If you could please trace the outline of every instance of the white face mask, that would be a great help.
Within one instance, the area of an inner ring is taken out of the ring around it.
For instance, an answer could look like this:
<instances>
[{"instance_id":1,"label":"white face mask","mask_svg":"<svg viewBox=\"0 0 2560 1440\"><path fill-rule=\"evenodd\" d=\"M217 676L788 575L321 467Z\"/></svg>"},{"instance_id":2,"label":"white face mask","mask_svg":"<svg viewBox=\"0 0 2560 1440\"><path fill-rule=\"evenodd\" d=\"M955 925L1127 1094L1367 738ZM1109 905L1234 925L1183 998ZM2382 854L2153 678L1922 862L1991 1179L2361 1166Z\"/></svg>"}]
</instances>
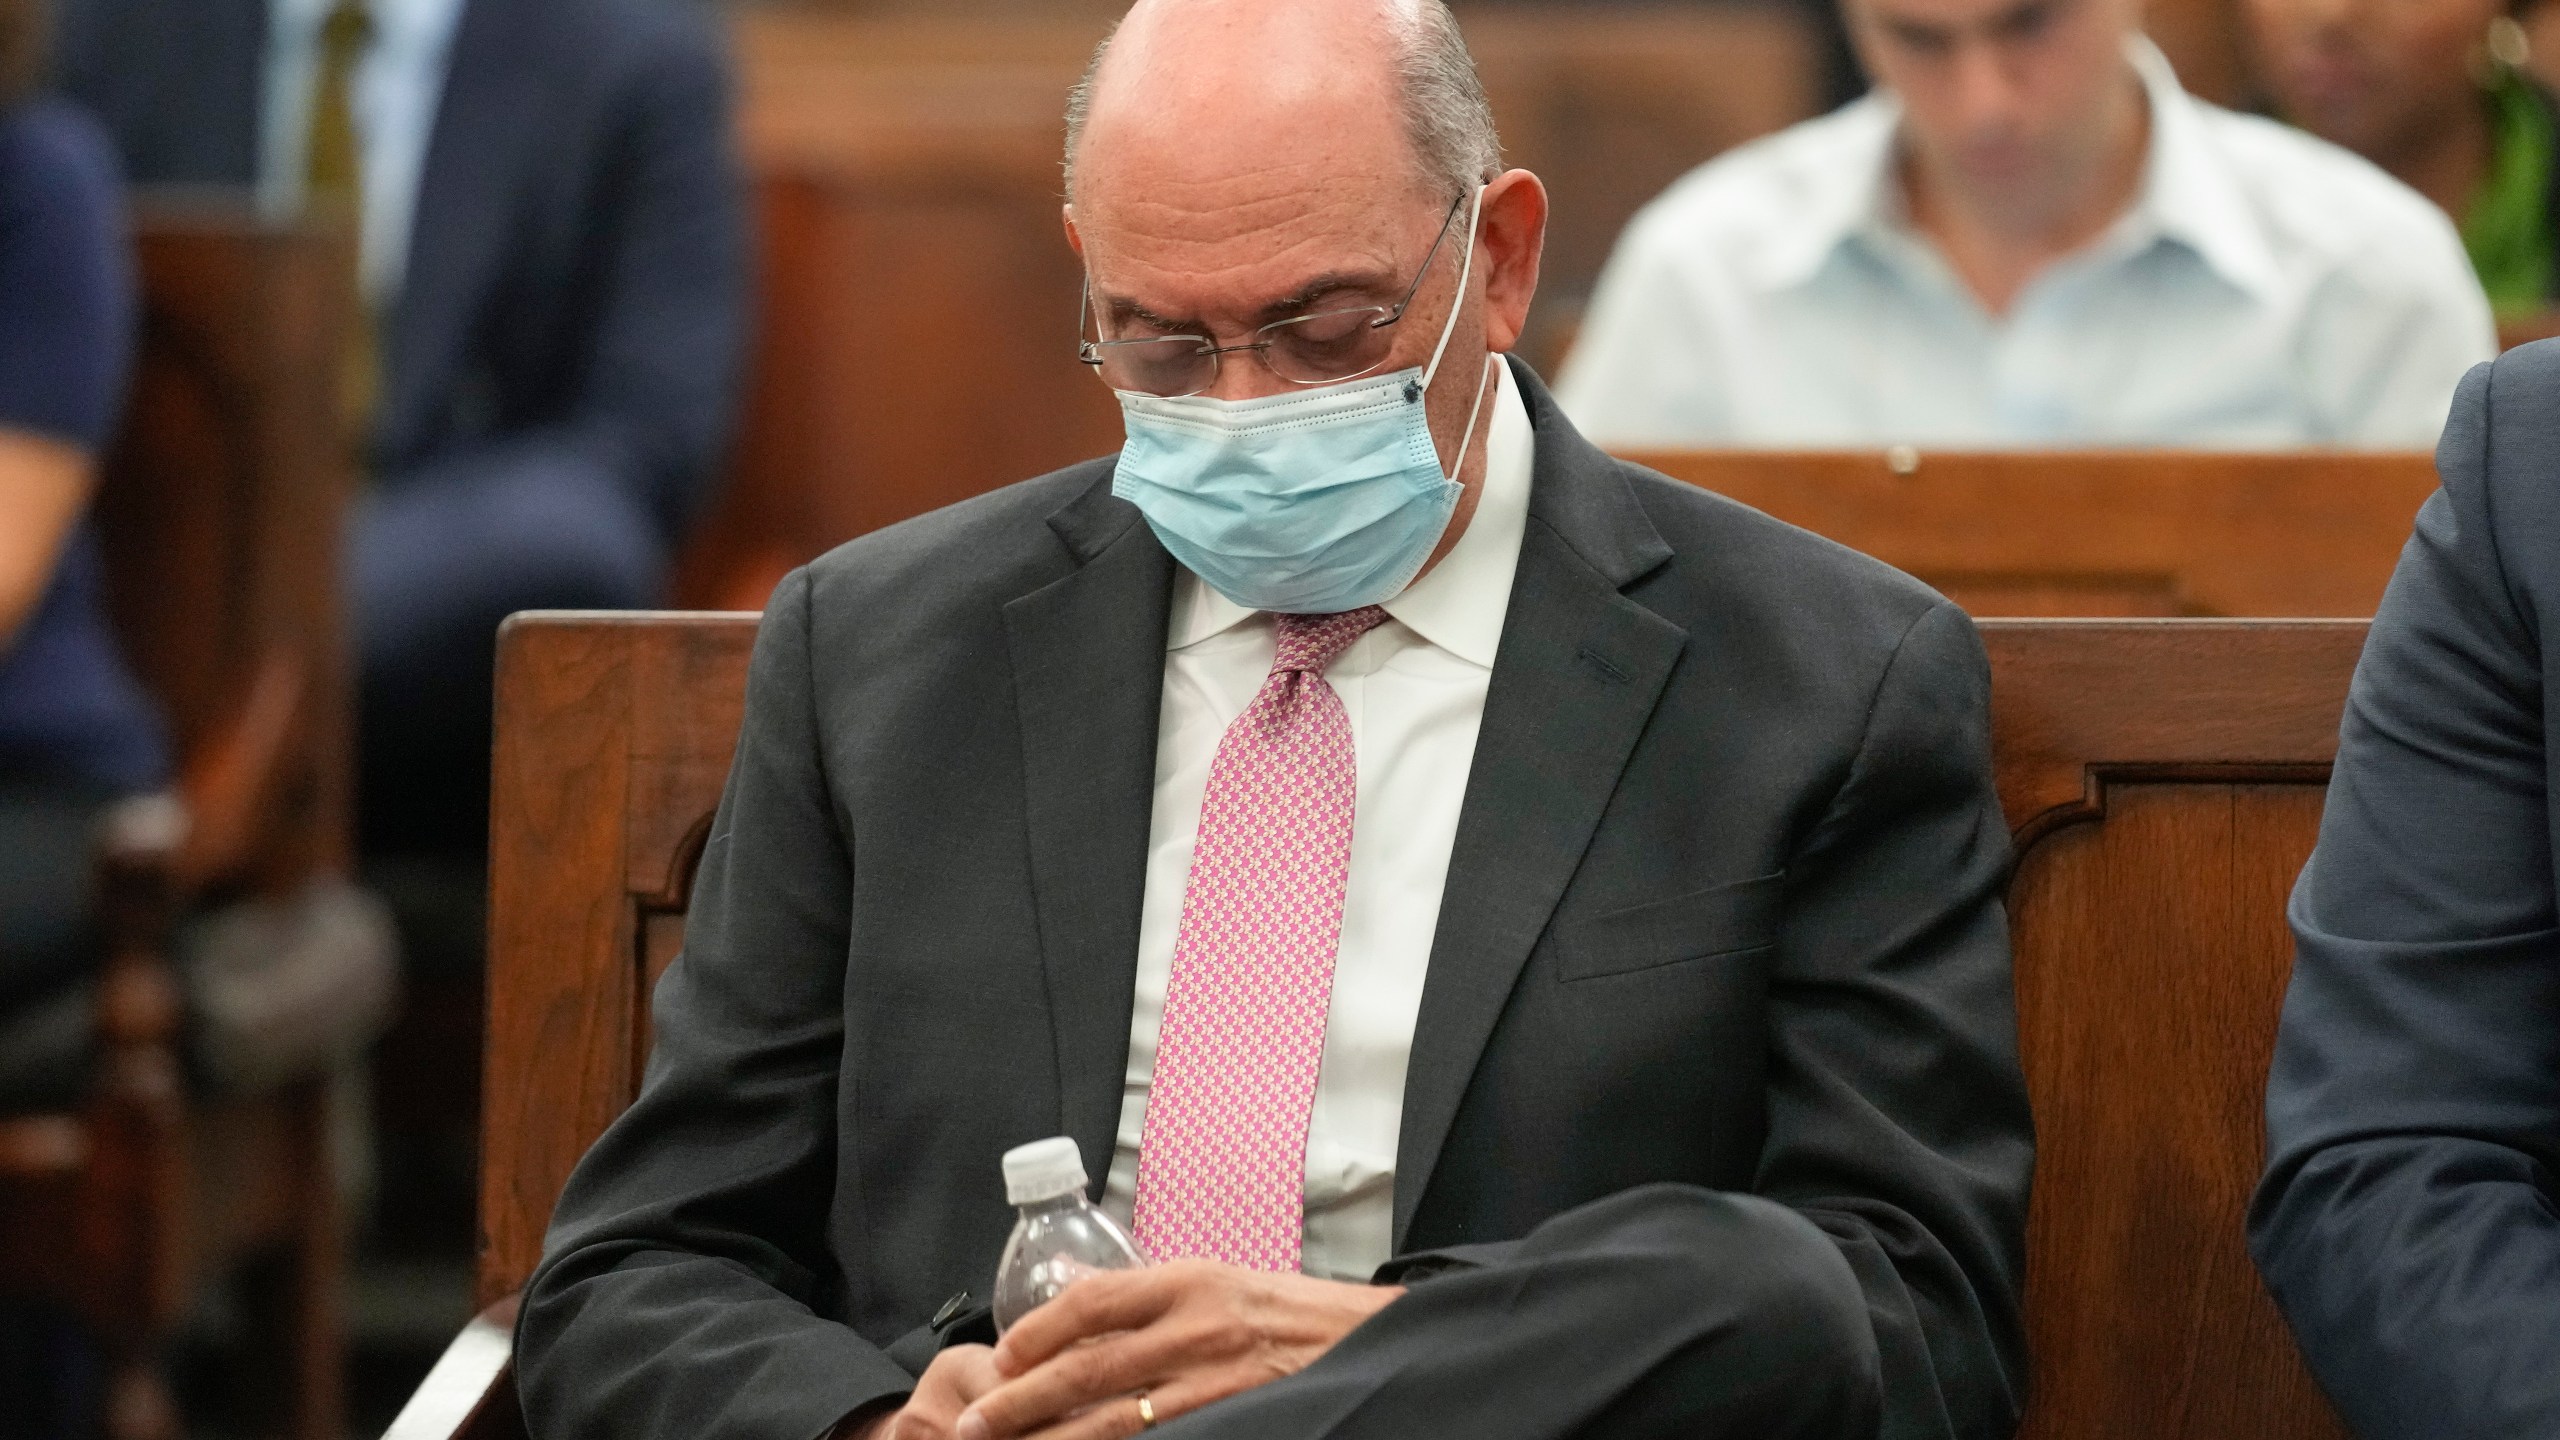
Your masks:
<instances>
[{"instance_id":1,"label":"white face mask","mask_svg":"<svg viewBox=\"0 0 2560 1440\"><path fill-rule=\"evenodd\" d=\"M1483 187L1478 187L1471 208L1456 297L1428 365L1243 402L1118 391L1126 436L1112 491L1138 506L1169 553L1227 598L1247 608L1292 613L1338 613L1390 599L1410 584L1438 545L1464 489L1453 478L1463 467L1483 405L1486 369L1477 369L1477 395L1454 464L1444 473L1428 423L1426 399L1468 293Z\"/></svg>"}]
</instances>

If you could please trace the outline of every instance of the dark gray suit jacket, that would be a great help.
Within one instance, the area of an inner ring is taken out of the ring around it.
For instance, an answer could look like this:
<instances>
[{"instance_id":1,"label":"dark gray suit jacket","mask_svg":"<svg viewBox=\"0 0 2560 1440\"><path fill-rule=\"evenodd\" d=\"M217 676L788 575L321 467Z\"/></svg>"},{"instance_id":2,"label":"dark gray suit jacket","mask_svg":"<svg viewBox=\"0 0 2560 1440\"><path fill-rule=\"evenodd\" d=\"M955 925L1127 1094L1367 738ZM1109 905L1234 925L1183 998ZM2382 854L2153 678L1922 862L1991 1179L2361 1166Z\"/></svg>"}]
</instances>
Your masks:
<instances>
[{"instance_id":1,"label":"dark gray suit jacket","mask_svg":"<svg viewBox=\"0 0 2560 1440\"><path fill-rule=\"evenodd\" d=\"M1168 1435L2008 1435L2025 1380L2018 1299L2032 1140L2018 1065L2002 890L2010 851L1989 773L1985 658L1963 613L1882 564L1591 449L1521 368L1538 439L1529 520L1467 790L1410 1060L1387 1271L1415 1287L1305 1373L1168 1424ZM657 1045L642 1094L577 1169L521 1319L523 1396L543 1439L811 1438L855 1406L906 1390L934 1340L919 1328L958 1290L985 1292L1009 1224L997 1163L1006 1147L1061 1132L1107 1157L1122 1099L1173 563L1134 508L1109 495L1110 461L1080 465L854 541L788 579L765 614L735 766L701 868L684 952L656 993Z\"/></svg>"},{"instance_id":2,"label":"dark gray suit jacket","mask_svg":"<svg viewBox=\"0 0 2560 1440\"><path fill-rule=\"evenodd\" d=\"M727 61L705 17L680 0L466 0L422 177L406 278L384 336L383 392L371 449L377 484L468 487L513 480L627 495L671 543L714 485L731 427L749 317L746 195L735 147ZM61 0L61 85L109 124L134 182L240 188L256 184L266 52L268 0Z\"/></svg>"},{"instance_id":3,"label":"dark gray suit jacket","mask_svg":"<svg viewBox=\"0 0 2560 1440\"><path fill-rule=\"evenodd\" d=\"M2560 1436L2560 1029L2560 914L2555 914L2553 754L2560 623L2560 342L2523 347L2471 372L2459 391L2437 455L2442 489L2424 505L2356 669L2318 847L2292 895L2297 950L2268 1091L2269 1167L2251 1212L2251 1249L2323 1386L2366 1439Z\"/></svg>"}]
</instances>

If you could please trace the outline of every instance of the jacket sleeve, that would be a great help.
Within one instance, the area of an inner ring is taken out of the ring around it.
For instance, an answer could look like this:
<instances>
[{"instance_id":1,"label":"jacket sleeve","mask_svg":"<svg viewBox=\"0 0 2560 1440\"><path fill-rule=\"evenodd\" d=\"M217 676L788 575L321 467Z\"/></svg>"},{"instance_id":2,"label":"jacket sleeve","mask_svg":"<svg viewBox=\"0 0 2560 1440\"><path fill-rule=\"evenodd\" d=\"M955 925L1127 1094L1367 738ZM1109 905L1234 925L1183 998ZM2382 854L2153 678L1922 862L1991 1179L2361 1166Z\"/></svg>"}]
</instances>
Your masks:
<instances>
[{"instance_id":1,"label":"jacket sleeve","mask_svg":"<svg viewBox=\"0 0 2560 1440\"><path fill-rule=\"evenodd\" d=\"M1771 993L1769 1130L1756 1190L1812 1221L1839 1249L1858 1279L1882 1361L1883 1437L2008 1435L2023 1408L2027 1372L2021 1312L2026 1220L2033 1159L2032 1121L2019 1063L2005 892L2013 859L1990 763L1988 662L1969 618L1943 602L1911 627L1876 692L1859 754L1828 815L1790 864L1788 921Z\"/></svg>"},{"instance_id":2,"label":"jacket sleeve","mask_svg":"<svg viewBox=\"0 0 2560 1440\"><path fill-rule=\"evenodd\" d=\"M2540 624L2521 576L2560 542L2547 491L2550 457L2560 451L2560 347L2535 346L2473 371L2461 387L2437 455L2443 489L2426 503L2372 628L2351 689L2319 842L2290 902L2297 947L2267 1092L2268 1168L2250 1212L2251 1250L2323 1386L2364 1438L2560 1434L2560 1220L2550 1200L2560 1151L2560 930L2555 923Z\"/></svg>"},{"instance_id":3,"label":"jacket sleeve","mask_svg":"<svg viewBox=\"0 0 2560 1440\"><path fill-rule=\"evenodd\" d=\"M1987 663L1969 620L1943 603L1914 622L1875 691L1860 749L1840 790L1792 858L1781 954L1771 982L1766 1140L1751 1195L1671 1185L1644 1186L1565 1213L1520 1240L1400 1257L1380 1275L1415 1287L1309 1372L1393 1374L1381 1393L1414 1417L1461 1404L1512 1374L1539 1377L1506 1412L1524 1417L1521 1433L2005 1436L2015 1428L2026 1383L2021 1293L2032 1134L2017 1046L2004 892L2011 854L1989 767Z\"/></svg>"},{"instance_id":4,"label":"jacket sleeve","mask_svg":"<svg viewBox=\"0 0 2560 1440\"><path fill-rule=\"evenodd\" d=\"M734 425L750 319L749 204L732 119L731 82L724 54L702 24L662 23L612 89L617 125L593 210L612 219L594 241L595 295L584 317L572 402L558 417L536 425L501 426L473 444L437 453L397 477L403 495L439 493L465 507L492 507L491 491L519 487L619 496L669 548L705 503L721 472Z\"/></svg>"},{"instance_id":5,"label":"jacket sleeve","mask_svg":"<svg viewBox=\"0 0 2560 1440\"><path fill-rule=\"evenodd\" d=\"M640 1095L578 1165L559 1203L519 1319L520 1388L532 1432L549 1440L812 1440L855 1409L911 1390L909 1372L827 1313L842 1313L825 1235L836 1179L837 1096L852 855L828 787L814 720L806 572L796 572L777 591L756 644L741 738L698 873L683 950L654 995L655 1045Z\"/></svg>"}]
</instances>

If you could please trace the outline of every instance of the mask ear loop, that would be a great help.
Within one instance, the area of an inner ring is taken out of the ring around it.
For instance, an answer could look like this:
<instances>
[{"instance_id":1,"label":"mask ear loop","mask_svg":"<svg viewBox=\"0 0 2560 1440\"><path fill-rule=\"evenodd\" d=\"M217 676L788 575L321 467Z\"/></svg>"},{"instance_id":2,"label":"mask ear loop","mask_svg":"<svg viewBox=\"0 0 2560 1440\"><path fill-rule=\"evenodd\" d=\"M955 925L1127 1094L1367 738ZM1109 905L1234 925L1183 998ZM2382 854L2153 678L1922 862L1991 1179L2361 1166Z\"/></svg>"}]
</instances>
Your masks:
<instances>
[{"instance_id":1,"label":"mask ear loop","mask_svg":"<svg viewBox=\"0 0 2560 1440\"><path fill-rule=\"evenodd\" d=\"M1455 483L1458 474L1463 468L1488 390L1498 387L1498 380L1487 383L1489 376L1481 371L1478 393L1465 430L1462 434L1461 448L1451 468L1443 477ZM1498 357L1489 353L1486 358L1486 372L1490 371Z\"/></svg>"},{"instance_id":2,"label":"mask ear loop","mask_svg":"<svg viewBox=\"0 0 2560 1440\"><path fill-rule=\"evenodd\" d=\"M1459 284L1452 308L1420 383L1420 392L1426 392L1432 383L1441 360L1450 341L1469 286L1482 197L1488 186L1481 183L1471 198L1467 244L1463 255ZM1410 398L1420 399L1419 392Z\"/></svg>"},{"instance_id":3,"label":"mask ear loop","mask_svg":"<svg viewBox=\"0 0 2560 1440\"><path fill-rule=\"evenodd\" d=\"M1455 328L1470 282L1482 197L1489 185L1480 184L1470 202L1468 238L1462 258L1459 285L1452 309L1419 384L1408 389L1408 402L1418 403L1432 383ZM1477 393L1456 459L1443 477L1454 482L1456 474L1462 470L1484 402L1486 388L1484 371L1480 369ZM1487 354L1487 370L1496 357Z\"/></svg>"}]
</instances>

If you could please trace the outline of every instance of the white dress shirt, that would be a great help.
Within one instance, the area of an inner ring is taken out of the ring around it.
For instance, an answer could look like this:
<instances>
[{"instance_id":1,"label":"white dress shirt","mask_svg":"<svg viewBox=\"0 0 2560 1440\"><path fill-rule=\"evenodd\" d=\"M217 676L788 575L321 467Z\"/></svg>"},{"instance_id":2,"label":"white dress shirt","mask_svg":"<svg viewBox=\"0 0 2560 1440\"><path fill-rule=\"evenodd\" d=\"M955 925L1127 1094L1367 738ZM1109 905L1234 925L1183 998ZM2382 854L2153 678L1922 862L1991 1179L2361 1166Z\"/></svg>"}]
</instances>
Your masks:
<instances>
[{"instance_id":1,"label":"white dress shirt","mask_svg":"<svg viewBox=\"0 0 2560 1440\"><path fill-rule=\"evenodd\" d=\"M2352 153L2263 119L2232 113L2187 96L2156 47L2137 39L2129 49L2149 106L2149 144L2138 198L2099 239L2035 277L2004 316L1991 316L1909 220L1897 159L1900 105L1882 92L1710 162L1677 183L1633 220L1605 270L1558 387L1561 406L1593 441L1618 448L1939 446L2432 447L2463 372L2496 353L2490 311L2451 224L2429 202Z\"/></svg>"},{"instance_id":2,"label":"white dress shirt","mask_svg":"<svg viewBox=\"0 0 2560 1440\"><path fill-rule=\"evenodd\" d=\"M359 147L363 193L361 275L367 299L383 309L395 298L404 274L418 193L442 95L452 41L467 0L369 0L374 36L354 75L350 103ZM321 55L320 30L337 0L271 0L260 170L260 202L271 216L299 212L307 177L307 152Z\"/></svg>"},{"instance_id":3,"label":"white dress shirt","mask_svg":"<svg viewBox=\"0 0 2560 1440\"><path fill-rule=\"evenodd\" d=\"M1391 618L1356 641L1325 674L1348 712L1356 750L1355 819L1332 996L1306 1147L1301 1268L1308 1274L1364 1282L1389 1257L1395 1168L1408 1059L1452 848L1525 525L1534 445L1528 414L1507 365L1497 363L1499 389L1488 407L1483 486L1470 526L1439 564L1383 607ZM1103 1206L1124 1225L1130 1218L1155 1051L1209 769L1225 730L1261 688L1276 655L1270 615L1244 609L1178 569L1170 612L1149 847L1124 1098Z\"/></svg>"}]
</instances>

